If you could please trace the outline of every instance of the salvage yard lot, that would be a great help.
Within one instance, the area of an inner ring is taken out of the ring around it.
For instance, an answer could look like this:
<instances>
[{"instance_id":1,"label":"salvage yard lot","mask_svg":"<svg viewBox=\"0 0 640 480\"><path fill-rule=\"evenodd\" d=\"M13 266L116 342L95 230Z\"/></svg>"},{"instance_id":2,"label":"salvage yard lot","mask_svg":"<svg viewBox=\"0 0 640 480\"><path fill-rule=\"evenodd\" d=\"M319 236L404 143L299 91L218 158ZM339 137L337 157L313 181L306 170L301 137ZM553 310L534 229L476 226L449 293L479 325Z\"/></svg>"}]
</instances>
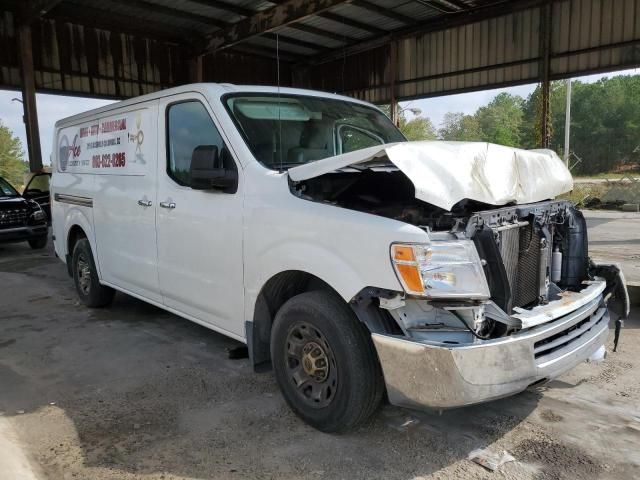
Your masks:
<instances>
[{"instance_id":1,"label":"salvage yard lot","mask_svg":"<svg viewBox=\"0 0 640 480\"><path fill-rule=\"evenodd\" d=\"M490 404L433 414L413 412L385 405L366 426L341 436L321 434L297 419L283 401L271 374L254 374L247 360L228 360L225 348L237 345L232 340L120 293L110 308L90 311L78 303L71 279L51 251L34 252L26 245L0 246L0 422L15 435L37 476L46 479L162 479L294 478L327 479L500 478L632 479L640 477L640 319L635 312L623 331L619 351L610 354L602 365L584 364L550 385ZM493 473L465 459L471 450L487 447L496 451L507 450L517 459Z\"/></svg>"}]
</instances>

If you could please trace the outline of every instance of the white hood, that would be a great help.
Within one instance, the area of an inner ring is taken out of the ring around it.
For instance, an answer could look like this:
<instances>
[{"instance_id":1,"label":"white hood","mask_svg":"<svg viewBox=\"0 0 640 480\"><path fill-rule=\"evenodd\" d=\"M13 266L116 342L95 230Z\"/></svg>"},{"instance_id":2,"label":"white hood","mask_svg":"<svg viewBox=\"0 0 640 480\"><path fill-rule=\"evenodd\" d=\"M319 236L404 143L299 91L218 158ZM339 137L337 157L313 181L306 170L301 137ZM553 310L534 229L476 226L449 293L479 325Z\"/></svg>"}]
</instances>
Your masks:
<instances>
[{"instance_id":1,"label":"white hood","mask_svg":"<svg viewBox=\"0 0 640 480\"><path fill-rule=\"evenodd\" d=\"M406 175L415 186L415 198L447 210L465 198L492 205L502 205L514 202L518 204L535 202L553 198L574 188L572 176L560 158L552 150L525 150L480 142L421 141L386 144L331 157L289 169L288 174L293 181L300 181L312 178L352 165L383 160L385 156Z\"/></svg>"}]
</instances>

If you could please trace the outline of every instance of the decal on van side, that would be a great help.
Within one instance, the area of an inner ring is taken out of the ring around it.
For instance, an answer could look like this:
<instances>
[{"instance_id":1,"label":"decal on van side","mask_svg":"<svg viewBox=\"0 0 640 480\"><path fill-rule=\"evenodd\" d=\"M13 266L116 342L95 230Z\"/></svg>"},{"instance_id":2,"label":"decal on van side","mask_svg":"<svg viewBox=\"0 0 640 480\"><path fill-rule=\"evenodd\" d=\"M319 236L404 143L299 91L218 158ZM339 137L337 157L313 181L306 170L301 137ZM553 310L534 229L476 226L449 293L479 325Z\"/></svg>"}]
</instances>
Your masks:
<instances>
[{"instance_id":1,"label":"decal on van side","mask_svg":"<svg viewBox=\"0 0 640 480\"><path fill-rule=\"evenodd\" d=\"M144 145L144 127L152 125L149 110L143 110L134 112L127 112L103 118L95 119L88 123L62 129L59 134L58 153L58 171L73 173L135 175L144 175L146 171L146 151L151 145Z\"/></svg>"}]
</instances>

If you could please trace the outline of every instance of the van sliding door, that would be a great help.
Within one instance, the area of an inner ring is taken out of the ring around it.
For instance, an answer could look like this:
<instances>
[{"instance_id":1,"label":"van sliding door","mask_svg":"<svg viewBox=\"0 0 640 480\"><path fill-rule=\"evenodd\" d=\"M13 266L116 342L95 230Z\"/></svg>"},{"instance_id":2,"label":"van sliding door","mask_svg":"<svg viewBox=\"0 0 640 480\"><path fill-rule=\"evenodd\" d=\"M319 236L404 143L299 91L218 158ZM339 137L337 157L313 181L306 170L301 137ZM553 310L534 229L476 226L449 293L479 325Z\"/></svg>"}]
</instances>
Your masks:
<instances>
[{"instance_id":1,"label":"van sliding door","mask_svg":"<svg viewBox=\"0 0 640 480\"><path fill-rule=\"evenodd\" d=\"M165 305L191 318L236 338L244 338L244 302L242 244L242 182L234 193L220 189L199 189L191 178L191 164L194 157L206 155L208 160L222 168L239 170L204 98L194 93L171 96L160 102L158 151L164 153L164 164L158 168L158 193L157 228L159 281Z\"/></svg>"}]
</instances>

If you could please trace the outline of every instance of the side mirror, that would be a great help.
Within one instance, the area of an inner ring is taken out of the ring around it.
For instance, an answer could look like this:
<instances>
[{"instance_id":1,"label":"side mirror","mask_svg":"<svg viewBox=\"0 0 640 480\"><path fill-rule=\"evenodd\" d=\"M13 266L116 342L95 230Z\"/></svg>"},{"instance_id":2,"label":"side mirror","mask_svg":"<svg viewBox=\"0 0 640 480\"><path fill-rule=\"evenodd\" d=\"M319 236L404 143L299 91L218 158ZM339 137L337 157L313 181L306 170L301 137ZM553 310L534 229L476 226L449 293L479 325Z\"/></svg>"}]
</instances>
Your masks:
<instances>
[{"instance_id":1,"label":"side mirror","mask_svg":"<svg viewBox=\"0 0 640 480\"><path fill-rule=\"evenodd\" d=\"M233 193L237 190L238 178L237 170L225 169L219 154L218 147L214 145L200 145L193 150L190 170L191 184L190 186L194 189L204 190L213 189L220 189L227 193Z\"/></svg>"}]
</instances>

